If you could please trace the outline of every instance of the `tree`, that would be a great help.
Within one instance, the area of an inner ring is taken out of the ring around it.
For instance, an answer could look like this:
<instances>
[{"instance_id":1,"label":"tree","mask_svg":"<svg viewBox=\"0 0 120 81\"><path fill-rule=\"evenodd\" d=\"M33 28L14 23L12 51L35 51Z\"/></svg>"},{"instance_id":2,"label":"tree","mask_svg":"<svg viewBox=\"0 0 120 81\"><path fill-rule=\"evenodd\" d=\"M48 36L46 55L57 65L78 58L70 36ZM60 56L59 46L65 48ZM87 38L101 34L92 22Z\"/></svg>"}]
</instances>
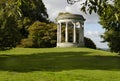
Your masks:
<instances>
[{"instance_id":1,"label":"tree","mask_svg":"<svg viewBox=\"0 0 120 81\"><path fill-rule=\"evenodd\" d=\"M19 6L21 10L21 12L23 16L23 17L27 17L31 19L33 21L39 21L44 22L48 22L48 16L45 6L42 1L43 0L28 0L30 1L26 0L21 0L21 5Z\"/></svg>"},{"instance_id":2,"label":"tree","mask_svg":"<svg viewBox=\"0 0 120 81\"><path fill-rule=\"evenodd\" d=\"M85 45L85 47L92 48L92 49L96 49L96 45L95 44L90 38L84 37Z\"/></svg>"},{"instance_id":3,"label":"tree","mask_svg":"<svg viewBox=\"0 0 120 81\"><path fill-rule=\"evenodd\" d=\"M120 1L117 1L114 5L110 5L106 7L108 8L103 12L106 12L106 14L102 14L100 17L100 23L103 27L104 28L107 30L105 31L104 35L100 36L105 39L103 40L106 41L107 41L110 48L112 52L116 52L120 54L120 42L119 44L120 38L120 18L119 20L120 16L120 11L119 4L120 6ZM115 16L112 15L115 14Z\"/></svg>"},{"instance_id":4,"label":"tree","mask_svg":"<svg viewBox=\"0 0 120 81\"><path fill-rule=\"evenodd\" d=\"M20 14L15 12L18 12L17 9L18 8L13 5L16 3L12 3L6 4L5 3L1 1L0 6L0 50L2 50L9 49L16 46L19 42L21 38L21 37L18 27L17 29L17 24L16 19L17 19L19 15Z\"/></svg>"},{"instance_id":5,"label":"tree","mask_svg":"<svg viewBox=\"0 0 120 81\"><path fill-rule=\"evenodd\" d=\"M35 21L46 22L48 23L49 22L48 17L47 11L43 2L41 1L43 0L28 0L30 1L26 0L16 0L20 3L19 7L21 11L22 16L20 20L18 21L19 25L19 29L20 28L22 29L20 30L22 34L23 38L27 38L28 37L28 33L27 29L28 29L30 25L32 25Z\"/></svg>"},{"instance_id":6,"label":"tree","mask_svg":"<svg viewBox=\"0 0 120 81\"><path fill-rule=\"evenodd\" d=\"M55 47L56 45L56 41L57 37L56 36L56 32L57 28L55 24L52 23L48 24L47 24L43 22L35 21L37 22L35 22L30 26L28 30L29 32L28 38L23 40L21 43L23 43L21 45L25 47L29 46L28 47L40 48L51 47ZM29 41L29 45L28 43Z\"/></svg>"},{"instance_id":7,"label":"tree","mask_svg":"<svg viewBox=\"0 0 120 81\"><path fill-rule=\"evenodd\" d=\"M116 52L120 54L120 42L119 44L120 38L120 31L119 33L120 29L120 7L119 9L120 4L120 0L111 0L112 2L112 4L109 2L110 0L86 0L86 1L82 3L82 5L81 10L85 12L85 13L89 12L91 14L93 11L99 15L100 19L100 23L106 31L105 31L104 35L100 36L105 39L103 40L107 42L108 42L108 44L112 52ZM77 2L74 0L67 0L69 4L70 2L71 4Z\"/></svg>"},{"instance_id":8,"label":"tree","mask_svg":"<svg viewBox=\"0 0 120 81\"><path fill-rule=\"evenodd\" d=\"M47 15L46 9L42 1L43 0L29 0L31 1L25 0L1 0L0 3L0 40L1 44L0 45L0 49L7 49L13 47L15 47L19 42L21 38L21 34L22 34L22 38L27 38L28 34L28 31L27 30L31 24L32 24L36 21L38 20L42 22L49 22L48 17L48 13Z\"/></svg>"}]
</instances>

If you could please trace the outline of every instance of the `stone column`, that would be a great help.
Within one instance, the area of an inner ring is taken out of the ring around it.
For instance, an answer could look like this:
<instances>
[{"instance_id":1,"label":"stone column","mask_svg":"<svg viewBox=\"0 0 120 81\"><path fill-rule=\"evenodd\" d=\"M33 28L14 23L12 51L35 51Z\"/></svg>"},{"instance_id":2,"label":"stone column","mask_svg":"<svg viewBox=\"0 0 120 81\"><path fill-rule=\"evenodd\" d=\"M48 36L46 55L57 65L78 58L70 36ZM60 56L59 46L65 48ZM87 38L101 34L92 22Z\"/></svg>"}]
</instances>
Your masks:
<instances>
[{"instance_id":1,"label":"stone column","mask_svg":"<svg viewBox=\"0 0 120 81\"><path fill-rule=\"evenodd\" d=\"M68 42L68 22L66 22L65 34L65 42Z\"/></svg>"},{"instance_id":2,"label":"stone column","mask_svg":"<svg viewBox=\"0 0 120 81\"><path fill-rule=\"evenodd\" d=\"M79 28L80 26L79 31L79 45L81 42L81 26L79 22Z\"/></svg>"},{"instance_id":3,"label":"stone column","mask_svg":"<svg viewBox=\"0 0 120 81\"><path fill-rule=\"evenodd\" d=\"M82 37L83 47L84 45L84 25L83 23L82 30Z\"/></svg>"},{"instance_id":4,"label":"stone column","mask_svg":"<svg viewBox=\"0 0 120 81\"><path fill-rule=\"evenodd\" d=\"M84 46L84 27L82 27L82 23L80 23L79 34L79 44L80 46Z\"/></svg>"},{"instance_id":5,"label":"stone column","mask_svg":"<svg viewBox=\"0 0 120 81\"><path fill-rule=\"evenodd\" d=\"M57 43L59 43L59 23L57 23Z\"/></svg>"},{"instance_id":6,"label":"stone column","mask_svg":"<svg viewBox=\"0 0 120 81\"><path fill-rule=\"evenodd\" d=\"M60 22L59 25L59 43L61 43L62 34L61 36L62 33L61 30L61 26L62 26Z\"/></svg>"},{"instance_id":7,"label":"stone column","mask_svg":"<svg viewBox=\"0 0 120 81\"><path fill-rule=\"evenodd\" d=\"M73 33L73 43L76 43L76 23L72 23L74 24Z\"/></svg>"}]
</instances>

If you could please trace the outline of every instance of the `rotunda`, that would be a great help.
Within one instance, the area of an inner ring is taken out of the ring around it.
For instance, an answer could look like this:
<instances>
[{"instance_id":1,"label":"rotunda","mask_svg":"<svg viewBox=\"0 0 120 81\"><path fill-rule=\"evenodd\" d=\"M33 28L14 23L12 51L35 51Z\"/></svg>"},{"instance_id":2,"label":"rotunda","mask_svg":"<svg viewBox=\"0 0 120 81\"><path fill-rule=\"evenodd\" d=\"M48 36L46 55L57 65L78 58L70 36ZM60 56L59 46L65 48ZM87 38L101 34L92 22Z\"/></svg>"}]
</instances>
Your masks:
<instances>
[{"instance_id":1,"label":"rotunda","mask_svg":"<svg viewBox=\"0 0 120 81\"><path fill-rule=\"evenodd\" d=\"M56 19L57 27L57 47L83 47L84 45L84 22L85 20L83 16L78 14L64 13L60 13ZM69 30L68 32L69 27L72 27L73 30L73 34L72 41L69 42L70 38L69 40ZM65 29L65 33L64 38L65 38L63 42L62 39L62 27L66 28ZM77 33L78 30L78 35Z\"/></svg>"}]
</instances>

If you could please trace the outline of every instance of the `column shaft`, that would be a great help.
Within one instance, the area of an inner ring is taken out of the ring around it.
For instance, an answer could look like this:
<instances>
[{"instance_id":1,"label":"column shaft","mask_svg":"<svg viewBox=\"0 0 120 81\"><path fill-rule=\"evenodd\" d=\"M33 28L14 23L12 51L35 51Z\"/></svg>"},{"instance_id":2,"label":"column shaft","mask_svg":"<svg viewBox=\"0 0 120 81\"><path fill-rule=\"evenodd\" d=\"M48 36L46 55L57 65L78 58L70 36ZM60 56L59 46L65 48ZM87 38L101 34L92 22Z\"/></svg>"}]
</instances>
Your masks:
<instances>
[{"instance_id":1,"label":"column shaft","mask_svg":"<svg viewBox=\"0 0 120 81\"><path fill-rule=\"evenodd\" d=\"M59 43L59 22L57 25L57 43Z\"/></svg>"},{"instance_id":2,"label":"column shaft","mask_svg":"<svg viewBox=\"0 0 120 81\"><path fill-rule=\"evenodd\" d=\"M84 46L84 26L83 28L81 23L80 22L79 34L79 42L80 46Z\"/></svg>"},{"instance_id":3,"label":"column shaft","mask_svg":"<svg viewBox=\"0 0 120 81\"><path fill-rule=\"evenodd\" d=\"M61 28L61 24L60 22L59 29L59 43L61 43L62 35Z\"/></svg>"},{"instance_id":4,"label":"column shaft","mask_svg":"<svg viewBox=\"0 0 120 81\"><path fill-rule=\"evenodd\" d=\"M79 45L81 42L81 26L80 24L79 33Z\"/></svg>"},{"instance_id":5,"label":"column shaft","mask_svg":"<svg viewBox=\"0 0 120 81\"><path fill-rule=\"evenodd\" d=\"M84 45L84 25L82 28L82 41Z\"/></svg>"},{"instance_id":6,"label":"column shaft","mask_svg":"<svg viewBox=\"0 0 120 81\"><path fill-rule=\"evenodd\" d=\"M83 44L84 40L84 31L83 33L84 29L81 24L81 41Z\"/></svg>"},{"instance_id":7,"label":"column shaft","mask_svg":"<svg viewBox=\"0 0 120 81\"><path fill-rule=\"evenodd\" d=\"M68 42L68 22L66 22L66 26L65 33L65 42Z\"/></svg>"},{"instance_id":8,"label":"column shaft","mask_svg":"<svg viewBox=\"0 0 120 81\"><path fill-rule=\"evenodd\" d=\"M76 43L76 24L74 22L73 34L73 43Z\"/></svg>"}]
</instances>

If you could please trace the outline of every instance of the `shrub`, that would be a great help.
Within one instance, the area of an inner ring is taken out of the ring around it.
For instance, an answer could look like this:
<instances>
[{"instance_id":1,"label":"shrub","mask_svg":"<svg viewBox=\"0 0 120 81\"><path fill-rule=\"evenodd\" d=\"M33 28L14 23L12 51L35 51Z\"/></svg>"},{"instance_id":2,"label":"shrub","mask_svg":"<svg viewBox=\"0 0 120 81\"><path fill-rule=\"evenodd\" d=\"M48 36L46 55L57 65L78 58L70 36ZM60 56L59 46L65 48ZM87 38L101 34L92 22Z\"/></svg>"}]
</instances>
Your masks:
<instances>
[{"instance_id":1,"label":"shrub","mask_svg":"<svg viewBox=\"0 0 120 81\"><path fill-rule=\"evenodd\" d=\"M40 48L51 47L55 47L56 45L56 38L57 40L56 34L57 28L56 30L56 25L52 23L48 24L41 22L37 21L35 22L28 28L29 34L27 39L23 39L21 42L21 46L24 47L29 47Z\"/></svg>"},{"instance_id":2,"label":"shrub","mask_svg":"<svg viewBox=\"0 0 120 81\"><path fill-rule=\"evenodd\" d=\"M84 37L85 47L92 48L92 49L96 49L96 45L95 44L90 38Z\"/></svg>"},{"instance_id":3,"label":"shrub","mask_svg":"<svg viewBox=\"0 0 120 81\"><path fill-rule=\"evenodd\" d=\"M27 39L22 39L21 42L20 46L19 44L18 47L31 48L33 47L33 40L31 39L25 38Z\"/></svg>"}]
</instances>

